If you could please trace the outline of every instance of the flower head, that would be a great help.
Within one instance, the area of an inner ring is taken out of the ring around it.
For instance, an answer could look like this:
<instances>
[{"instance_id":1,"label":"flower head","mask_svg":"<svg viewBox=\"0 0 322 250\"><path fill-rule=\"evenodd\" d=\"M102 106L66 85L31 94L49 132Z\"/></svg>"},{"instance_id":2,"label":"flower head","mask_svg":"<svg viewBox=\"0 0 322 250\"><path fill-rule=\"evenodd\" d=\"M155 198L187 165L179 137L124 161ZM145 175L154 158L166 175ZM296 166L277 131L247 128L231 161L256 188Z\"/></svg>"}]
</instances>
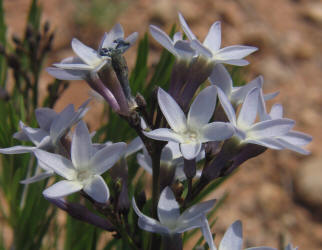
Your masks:
<instances>
[{"instance_id":1,"label":"flower head","mask_svg":"<svg viewBox=\"0 0 322 250\"><path fill-rule=\"evenodd\" d=\"M159 87L158 100L160 108L168 123L171 129L165 128L161 128L148 132L144 132L145 135L153 139L165 141L172 141L180 144L180 151L185 159L195 159L201 150L202 144L209 141L219 141L227 139L233 135L233 129L230 124L222 122L216 122L208 123L212 116L215 109L217 92L215 86L209 86L200 92L193 102L188 113L187 118L179 106L172 97Z\"/></svg>"},{"instance_id":2,"label":"flower head","mask_svg":"<svg viewBox=\"0 0 322 250\"><path fill-rule=\"evenodd\" d=\"M101 176L104 172L111 168L114 164L122 155L125 152L126 144L122 142L106 146L99 150L92 145L91 138L85 123L82 121L78 123L73 136L71 148L71 160L59 155L51 153L38 149L34 151L37 158L40 163L50 168L59 175L67 179L56 183L43 191L44 196L51 198L59 198L81 190L82 189L94 200L101 203L105 203L109 197L109 190L105 182Z\"/></svg>"},{"instance_id":3,"label":"flower head","mask_svg":"<svg viewBox=\"0 0 322 250\"><path fill-rule=\"evenodd\" d=\"M198 52L198 54L216 63L223 63L240 66L248 65L248 61L243 58L257 50L257 47L236 45L226 47L220 49L221 45L221 23L218 21L212 24L206 37L203 43L198 40L189 27L181 13L179 13L179 18L181 26L188 38L191 42L191 46Z\"/></svg>"},{"instance_id":4,"label":"flower head","mask_svg":"<svg viewBox=\"0 0 322 250\"><path fill-rule=\"evenodd\" d=\"M159 221L158 221L143 214L138 208L134 199L132 200L132 204L135 211L139 218L138 223L140 228L147 231L167 235L176 234L180 233L196 228L201 227L203 224L207 214L213 206L216 200L211 200L197 204L191 207L186 210L180 215L180 208L171 189L167 186L162 192L159 200L157 209Z\"/></svg>"}]
</instances>

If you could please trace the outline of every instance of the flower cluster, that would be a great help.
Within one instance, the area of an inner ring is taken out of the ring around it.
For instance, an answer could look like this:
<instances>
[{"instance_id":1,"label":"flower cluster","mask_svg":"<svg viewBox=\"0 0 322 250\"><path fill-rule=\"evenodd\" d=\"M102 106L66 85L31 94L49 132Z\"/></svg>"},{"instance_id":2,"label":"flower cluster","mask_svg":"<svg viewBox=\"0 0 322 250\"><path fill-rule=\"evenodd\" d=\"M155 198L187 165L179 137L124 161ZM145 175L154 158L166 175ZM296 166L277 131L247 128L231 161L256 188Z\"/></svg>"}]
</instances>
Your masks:
<instances>
[{"instance_id":1,"label":"flower cluster","mask_svg":"<svg viewBox=\"0 0 322 250\"><path fill-rule=\"evenodd\" d=\"M268 114L265 102L274 98L279 92L263 95L263 77L259 76L245 85L236 87L224 64L243 66L249 64L244 58L258 49L254 47L237 45L221 48L221 23L214 22L202 44L189 28L181 13L179 16L181 27L188 39L184 39L182 33L177 31L172 38L155 26L150 26L150 34L176 58L170 78L168 89L158 87L156 95L152 95L154 104L149 111L144 96L137 99L133 97L129 82L127 65L123 53L133 45L138 35L136 32L125 38L121 24L116 24L110 32L105 34L97 51L88 47L75 38L72 41L72 48L77 56L67 58L47 69L48 73L59 79L68 80L84 80L107 101L110 106L139 135L131 143L117 142L93 143L88 129L82 118L88 110L88 100L76 112L71 104L59 114L49 108L38 108L35 113L39 128L31 128L20 122L21 131L13 135L16 139L33 142L34 146L16 146L0 149L0 153L7 154L31 153L37 158L39 166L44 172L22 182L26 184L44 179L55 174L64 178L44 190L43 195L51 202L75 217L107 230L116 232L128 239L134 250L142 244L130 233L125 237L123 228L127 228L129 220L129 211L133 210L138 218L138 227L143 230L162 235L165 246L182 243L181 234L192 229L200 228L209 249L217 249L214 243L207 216L215 204L215 200L194 203L196 199L208 184L220 177L226 177L245 161L262 153L268 148L277 150L288 149L303 154L310 153L302 147L307 145L312 139L309 135L293 130L295 121L283 117L283 107L279 104L274 104ZM126 158L141 150L136 157L138 164L153 177L151 202L147 202L143 189L143 198L135 191L129 193L128 189L134 179L129 177L129 168ZM242 250L242 226L240 221L236 221L229 227L222 240L218 249ZM105 219L94 214L80 205L75 207L62 198L77 192L90 201L109 221L107 226ZM75 129L70 139L69 132L75 124ZM272 249L267 247L258 247L257 250ZM108 171L108 175L102 175Z\"/></svg>"}]
</instances>

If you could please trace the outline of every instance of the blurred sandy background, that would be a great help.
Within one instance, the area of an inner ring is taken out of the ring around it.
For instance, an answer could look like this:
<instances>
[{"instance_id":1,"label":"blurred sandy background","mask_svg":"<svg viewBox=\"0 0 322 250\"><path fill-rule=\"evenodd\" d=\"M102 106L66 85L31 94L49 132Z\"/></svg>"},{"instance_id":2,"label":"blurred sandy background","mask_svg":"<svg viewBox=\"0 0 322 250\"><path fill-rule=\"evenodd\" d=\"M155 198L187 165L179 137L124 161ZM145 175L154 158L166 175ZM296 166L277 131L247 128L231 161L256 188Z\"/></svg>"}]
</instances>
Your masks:
<instances>
[{"instance_id":1,"label":"blurred sandy background","mask_svg":"<svg viewBox=\"0 0 322 250\"><path fill-rule=\"evenodd\" d=\"M263 155L244 164L238 173L212 196L219 197L225 192L229 192L228 200L219 212L215 230L218 235L216 242L221 238L222 234L235 219L242 219L244 228L244 247L265 245L277 247L281 237L304 249L322 249L322 148L320 144L322 136L321 130L322 116L322 2L318 0L205 0L201 1L139 0L110 1L106 0L44 0L39 2L43 5L43 21L48 20L56 32L54 49L47 61L48 65L72 54L70 44L71 38L76 37L90 46L97 47L103 32L109 30L115 22L120 22L124 27L126 35L138 30L141 38L148 29L148 24L154 24L169 32L172 23L178 23L177 12L182 12L193 31L202 40L206 35L211 24L218 19L222 21L223 46L236 44L255 45L260 50L247 58L252 63L244 69L246 79L250 80L261 73L265 78L264 92L280 91L280 95L273 101L284 104L285 116L296 120L296 129L313 135L314 139L308 148L313 153L306 157L287 151L280 152L269 150ZM29 5L29 0L5 0L6 21L9 27L8 35L17 34L21 36ZM73 82L55 109L60 110L68 103L80 104L87 98L89 87L83 82ZM101 104L94 102L86 120L95 128ZM151 53L149 58L151 65L157 60L161 47L151 38ZM126 55L131 68L134 63L136 48L132 48ZM51 78L45 71L42 77L44 82L43 91Z\"/></svg>"}]
</instances>

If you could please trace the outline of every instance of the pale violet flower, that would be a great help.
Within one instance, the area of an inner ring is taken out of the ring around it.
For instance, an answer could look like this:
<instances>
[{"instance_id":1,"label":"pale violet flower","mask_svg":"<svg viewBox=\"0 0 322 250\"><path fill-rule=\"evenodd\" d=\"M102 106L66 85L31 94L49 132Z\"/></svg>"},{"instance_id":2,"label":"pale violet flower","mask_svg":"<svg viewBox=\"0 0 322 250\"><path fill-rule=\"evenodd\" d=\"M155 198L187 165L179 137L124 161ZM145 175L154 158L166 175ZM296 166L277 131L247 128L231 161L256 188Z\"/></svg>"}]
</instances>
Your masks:
<instances>
[{"instance_id":1,"label":"pale violet flower","mask_svg":"<svg viewBox=\"0 0 322 250\"><path fill-rule=\"evenodd\" d=\"M281 144L281 146L287 149L306 155L310 153L310 152L302 148L302 147L306 145L310 142L312 141L312 137L310 135L300 132L292 130L287 133L283 135L276 137L277 142ZM274 104L271 109L270 113L267 113L265 101L261 90L259 98L259 111L258 109L260 119L261 121L265 121L284 118L283 117L283 106L280 104Z\"/></svg>"},{"instance_id":2,"label":"pale violet flower","mask_svg":"<svg viewBox=\"0 0 322 250\"><path fill-rule=\"evenodd\" d=\"M222 141L232 136L234 131L232 127L229 123L221 122L216 122L208 123L212 116L215 109L217 92L215 86L209 86L200 92L193 102L188 113L187 119L183 111L180 107L170 95L160 88L158 92L158 100L160 108L170 127L170 129L166 128L161 128L148 132L142 131L146 136L153 139L165 141L172 141L180 144L180 151L185 159L195 159L200 152L203 143L211 141Z\"/></svg>"},{"instance_id":3,"label":"pale violet flower","mask_svg":"<svg viewBox=\"0 0 322 250\"><path fill-rule=\"evenodd\" d=\"M88 110L87 106L90 100L88 100L82 104L77 111L74 110L74 106L71 104L67 106L64 110L57 114L53 109L47 108L39 108L35 110L36 119L40 128L33 128L26 126L21 120L19 126L20 124L21 131L15 133L13 137L19 140L24 141L28 141L32 142L36 146L15 146L7 148L0 149L0 153L7 154L17 154L28 153L38 148L46 150L53 151L59 147L60 140L68 131L71 127L75 124L85 115Z\"/></svg>"},{"instance_id":4,"label":"pale violet flower","mask_svg":"<svg viewBox=\"0 0 322 250\"><path fill-rule=\"evenodd\" d=\"M248 92L254 88L262 88L263 84L263 77L259 76L254 79L248 83L242 86L236 87L233 86L233 82L231 77L226 68L221 64L216 64L209 78L210 82L214 85L219 87L225 94L233 105L238 105L243 102ZM278 92L277 92L263 96L265 100L269 100L273 98L278 95Z\"/></svg>"},{"instance_id":5,"label":"pale violet flower","mask_svg":"<svg viewBox=\"0 0 322 250\"><path fill-rule=\"evenodd\" d=\"M202 229L203 234L208 245L210 250L241 250L243 249L242 245L243 245L242 224L239 220L233 223L227 230L224 235L220 243L218 249L215 245L213 241L212 235L210 230L208 224L203 228ZM253 247L245 249L246 250L277 250L274 248L268 247L262 246L264 247Z\"/></svg>"},{"instance_id":6,"label":"pale violet flower","mask_svg":"<svg viewBox=\"0 0 322 250\"><path fill-rule=\"evenodd\" d=\"M184 18L180 12L179 14L179 18L181 26L188 38L191 42L191 46L197 50L199 54L216 63L222 63L240 66L248 65L248 61L243 58L256 51L257 51L257 47L248 46L236 45L220 48L221 44L221 23L218 21L212 24L206 37L203 43L200 43L187 24Z\"/></svg>"},{"instance_id":7,"label":"pale violet flower","mask_svg":"<svg viewBox=\"0 0 322 250\"><path fill-rule=\"evenodd\" d=\"M153 25L150 25L150 32L154 39L158 42L171 53L179 59L188 60L190 59L196 54L194 49L191 47L189 42L184 40L181 32L176 32L173 37L173 39L170 38L165 32L161 30L157 27Z\"/></svg>"},{"instance_id":8,"label":"pale violet flower","mask_svg":"<svg viewBox=\"0 0 322 250\"><path fill-rule=\"evenodd\" d=\"M173 168L175 169L174 178L176 180L182 181L186 179L186 176L184 172L184 160L182 155L180 151L179 144L171 141L167 143L167 144L162 150L161 154L160 163L161 167L168 168ZM152 170L152 160L145 147L143 147L143 154L141 153L137 154L137 160L140 166L144 168L148 173L152 175L153 171ZM195 160L199 161L205 157L205 152L206 151L202 150ZM196 176L198 179L201 175L201 171L199 169L196 174Z\"/></svg>"},{"instance_id":9,"label":"pale violet flower","mask_svg":"<svg viewBox=\"0 0 322 250\"><path fill-rule=\"evenodd\" d=\"M119 158L124 154L126 147L125 143L121 142L106 146L98 150L92 144L89 132L84 122L80 121L77 125L72 139L71 150L71 160L68 159L60 155L51 153L38 149L34 151L37 158L41 165L44 165L53 170L57 174L68 180L60 181L49 187L43 191L43 195L50 198L60 198L76 192L82 190L94 200L101 203L105 203L109 198L109 190L104 180L101 175L112 167Z\"/></svg>"},{"instance_id":10,"label":"pale violet flower","mask_svg":"<svg viewBox=\"0 0 322 250\"><path fill-rule=\"evenodd\" d=\"M293 247L293 246L290 242L285 248L285 250L297 250L300 248L296 247Z\"/></svg>"},{"instance_id":11,"label":"pale violet flower","mask_svg":"<svg viewBox=\"0 0 322 250\"><path fill-rule=\"evenodd\" d=\"M284 148L277 140L276 138L285 135L290 132L290 131L294 125L294 121L285 118L270 120L262 121L255 123L256 115L257 117L258 104L260 89L256 88L252 89L245 98L239 113L238 118L236 118L236 114L234 109L229 101L228 97L225 94L219 87L218 90L218 94L220 102L226 114L228 119L235 129L235 136L239 139L241 143L248 143L257 144L265 147L279 150Z\"/></svg>"},{"instance_id":12,"label":"pale violet flower","mask_svg":"<svg viewBox=\"0 0 322 250\"><path fill-rule=\"evenodd\" d=\"M202 227L207 214L214 205L216 200L211 200L199 203L187 209L180 215L180 208L171 189L167 186L162 192L158 203L157 212L159 221L145 215L139 210L133 197L132 203L134 210L139 217L138 222L139 227L144 230L147 231L164 235L170 235L179 234L192 229Z\"/></svg>"}]
</instances>

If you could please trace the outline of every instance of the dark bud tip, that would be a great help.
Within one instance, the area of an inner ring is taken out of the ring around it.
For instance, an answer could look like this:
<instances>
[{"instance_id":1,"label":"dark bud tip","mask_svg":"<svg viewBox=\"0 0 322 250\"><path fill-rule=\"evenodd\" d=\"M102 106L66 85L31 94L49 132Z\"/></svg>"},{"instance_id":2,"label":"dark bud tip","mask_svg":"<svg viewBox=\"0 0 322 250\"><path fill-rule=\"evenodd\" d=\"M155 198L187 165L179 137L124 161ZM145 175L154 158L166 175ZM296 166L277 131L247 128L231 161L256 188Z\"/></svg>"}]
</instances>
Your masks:
<instances>
[{"instance_id":1,"label":"dark bud tip","mask_svg":"<svg viewBox=\"0 0 322 250\"><path fill-rule=\"evenodd\" d=\"M26 28L25 35L25 39L28 40L33 36L34 30L31 24L28 24Z\"/></svg>"},{"instance_id":2,"label":"dark bud tip","mask_svg":"<svg viewBox=\"0 0 322 250\"><path fill-rule=\"evenodd\" d=\"M144 98L140 93L137 93L135 100L138 106L141 108L141 107L144 108L147 106L146 100Z\"/></svg>"}]
</instances>

